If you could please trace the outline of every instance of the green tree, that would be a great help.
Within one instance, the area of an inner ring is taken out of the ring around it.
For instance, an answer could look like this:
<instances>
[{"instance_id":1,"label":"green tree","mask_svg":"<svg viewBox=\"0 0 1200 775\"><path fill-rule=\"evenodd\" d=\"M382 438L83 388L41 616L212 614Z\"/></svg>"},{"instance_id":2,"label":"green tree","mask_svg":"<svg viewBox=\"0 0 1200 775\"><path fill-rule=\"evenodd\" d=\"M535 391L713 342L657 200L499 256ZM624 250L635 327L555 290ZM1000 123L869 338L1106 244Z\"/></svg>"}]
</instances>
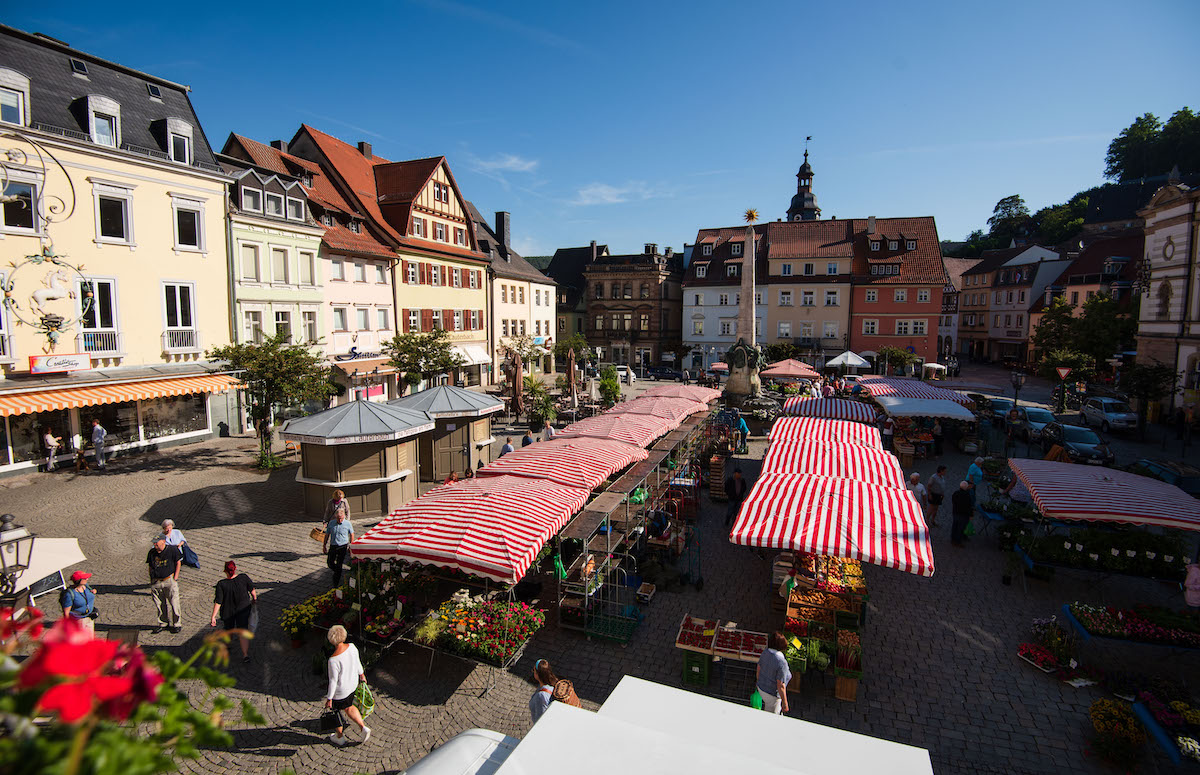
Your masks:
<instances>
[{"instance_id":1,"label":"green tree","mask_svg":"<svg viewBox=\"0 0 1200 775\"><path fill-rule=\"evenodd\" d=\"M1074 315L1074 305L1070 304L1062 295L1053 299L1033 333L1032 340L1036 349L1044 353L1056 350L1067 349L1075 345L1078 320Z\"/></svg>"},{"instance_id":2,"label":"green tree","mask_svg":"<svg viewBox=\"0 0 1200 775\"><path fill-rule=\"evenodd\" d=\"M1134 364L1121 370L1119 384L1121 389L1137 399L1137 409L1141 436L1144 440L1146 413L1149 405L1174 393L1181 374L1171 367L1156 361L1152 364Z\"/></svg>"},{"instance_id":3,"label":"green tree","mask_svg":"<svg viewBox=\"0 0 1200 775\"><path fill-rule=\"evenodd\" d=\"M778 342L769 344L763 346L764 356L767 363L774 363L783 360L796 358L799 355L800 349L790 342Z\"/></svg>"},{"instance_id":4,"label":"green tree","mask_svg":"<svg viewBox=\"0 0 1200 775\"><path fill-rule=\"evenodd\" d=\"M414 387L422 381L439 375L446 374L463 365L464 359L453 350L453 345L448 332L443 329L435 329L429 332L416 332L400 334L383 343L382 349L389 357L390 364L403 374L403 384Z\"/></svg>"},{"instance_id":5,"label":"green tree","mask_svg":"<svg viewBox=\"0 0 1200 775\"><path fill-rule=\"evenodd\" d=\"M1154 165L1155 145L1162 128L1160 120L1153 113L1145 113L1124 129L1111 141L1106 154L1104 175L1110 179L1123 182L1155 174L1151 169Z\"/></svg>"},{"instance_id":6,"label":"green tree","mask_svg":"<svg viewBox=\"0 0 1200 775\"><path fill-rule=\"evenodd\" d=\"M1073 349L1086 353L1092 357L1097 368L1116 353L1125 350L1133 341L1136 334L1137 324L1136 320L1121 311L1118 302L1105 294L1097 294L1083 303L1081 316L1076 323Z\"/></svg>"},{"instance_id":7,"label":"green tree","mask_svg":"<svg viewBox=\"0 0 1200 775\"><path fill-rule=\"evenodd\" d=\"M915 354L903 349L889 346L885 346L880 348L877 354L877 362L885 364L887 374L893 369L897 369L907 366L916 362L918 358Z\"/></svg>"},{"instance_id":8,"label":"green tree","mask_svg":"<svg viewBox=\"0 0 1200 775\"><path fill-rule=\"evenodd\" d=\"M569 337L558 341L554 346L554 352L558 362L565 364L569 353L574 350L577 366L582 368L584 364L589 363L594 359L594 352L582 333L576 332Z\"/></svg>"},{"instance_id":9,"label":"green tree","mask_svg":"<svg viewBox=\"0 0 1200 775\"><path fill-rule=\"evenodd\" d=\"M1009 240L1025 229L1030 220L1030 212L1022 197L1014 194L1001 199L994 208L992 216L988 220L989 230L989 237L994 241L999 240L1003 242L1002 247L1006 247Z\"/></svg>"},{"instance_id":10,"label":"green tree","mask_svg":"<svg viewBox=\"0 0 1200 775\"><path fill-rule=\"evenodd\" d=\"M1157 145L1158 165L1162 171L1168 171L1177 164L1181 172L1200 172L1200 117L1189 108L1185 107L1175 113L1167 122L1160 133Z\"/></svg>"},{"instance_id":11,"label":"green tree","mask_svg":"<svg viewBox=\"0 0 1200 775\"><path fill-rule=\"evenodd\" d=\"M1039 242L1048 245L1058 245L1072 238L1081 231L1089 200L1086 192L1080 192L1071 198L1068 202L1043 208L1032 216L1031 226Z\"/></svg>"},{"instance_id":12,"label":"green tree","mask_svg":"<svg viewBox=\"0 0 1200 775\"><path fill-rule=\"evenodd\" d=\"M286 334L278 334L258 342L232 344L210 350L205 354L209 359L227 362L231 369L239 372L249 404L249 414L254 423L259 443L258 466L266 468L276 467L278 463L271 450L271 436L269 428L273 406L294 404L309 400L324 400L335 392L330 376L330 370L320 355L307 344L292 344Z\"/></svg>"},{"instance_id":13,"label":"green tree","mask_svg":"<svg viewBox=\"0 0 1200 775\"><path fill-rule=\"evenodd\" d=\"M605 366L601 371L598 387L602 403L607 407L613 406L620 400L621 394L621 388L618 375L615 366Z\"/></svg>"}]
</instances>

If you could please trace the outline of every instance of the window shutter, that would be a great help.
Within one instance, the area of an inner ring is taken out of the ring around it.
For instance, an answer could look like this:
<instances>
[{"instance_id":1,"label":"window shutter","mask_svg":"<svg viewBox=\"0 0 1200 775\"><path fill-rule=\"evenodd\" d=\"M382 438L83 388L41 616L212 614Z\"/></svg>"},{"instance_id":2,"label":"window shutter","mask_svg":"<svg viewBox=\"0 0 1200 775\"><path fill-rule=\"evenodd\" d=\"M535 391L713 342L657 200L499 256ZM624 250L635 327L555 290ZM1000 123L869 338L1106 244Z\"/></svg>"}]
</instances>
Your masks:
<instances>
[{"instance_id":1,"label":"window shutter","mask_svg":"<svg viewBox=\"0 0 1200 775\"><path fill-rule=\"evenodd\" d=\"M401 268L402 272L403 282L407 284L408 282L408 269L410 262L403 260L401 262Z\"/></svg>"},{"instance_id":2,"label":"window shutter","mask_svg":"<svg viewBox=\"0 0 1200 775\"><path fill-rule=\"evenodd\" d=\"M400 310L401 314L398 321L396 321L396 329L398 333L405 333L408 329L408 308L403 308Z\"/></svg>"},{"instance_id":3,"label":"window shutter","mask_svg":"<svg viewBox=\"0 0 1200 775\"><path fill-rule=\"evenodd\" d=\"M429 332L432 328L432 309L421 309L421 332Z\"/></svg>"}]
</instances>

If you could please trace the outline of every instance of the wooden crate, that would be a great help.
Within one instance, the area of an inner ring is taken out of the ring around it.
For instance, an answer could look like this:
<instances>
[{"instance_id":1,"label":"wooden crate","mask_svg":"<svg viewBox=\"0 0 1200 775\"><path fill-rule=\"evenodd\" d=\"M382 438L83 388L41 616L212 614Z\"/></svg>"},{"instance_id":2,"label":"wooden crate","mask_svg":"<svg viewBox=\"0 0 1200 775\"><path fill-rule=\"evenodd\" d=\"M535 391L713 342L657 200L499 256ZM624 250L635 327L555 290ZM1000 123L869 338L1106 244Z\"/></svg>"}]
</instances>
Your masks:
<instances>
[{"instance_id":1,"label":"wooden crate","mask_svg":"<svg viewBox=\"0 0 1200 775\"><path fill-rule=\"evenodd\" d=\"M858 683L858 679L848 678L841 676L837 676L835 683L835 697L840 700L852 702L856 702L856 696Z\"/></svg>"}]
</instances>

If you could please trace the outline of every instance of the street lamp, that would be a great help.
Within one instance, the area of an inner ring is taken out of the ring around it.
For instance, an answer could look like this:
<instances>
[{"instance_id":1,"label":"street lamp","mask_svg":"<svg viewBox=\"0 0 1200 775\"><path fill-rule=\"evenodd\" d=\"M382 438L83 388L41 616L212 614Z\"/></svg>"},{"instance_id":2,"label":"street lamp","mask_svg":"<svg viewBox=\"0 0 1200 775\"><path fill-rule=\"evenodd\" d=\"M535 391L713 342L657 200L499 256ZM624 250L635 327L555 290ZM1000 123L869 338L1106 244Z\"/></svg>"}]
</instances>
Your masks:
<instances>
[{"instance_id":1,"label":"street lamp","mask_svg":"<svg viewBox=\"0 0 1200 775\"><path fill-rule=\"evenodd\" d=\"M15 587L17 580L24 571L28 569L35 535L22 526L14 524L15 517L11 514L4 514L0 519L0 594L11 594Z\"/></svg>"},{"instance_id":2,"label":"street lamp","mask_svg":"<svg viewBox=\"0 0 1200 775\"><path fill-rule=\"evenodd\" d=\"M1024 373L1017 371L1012 371L1010 375L1011 382L1014 389L1014 409L1018 407L1019 403L1019 392L1025 381L1026 377Z\"/></svg>"}]
</instances>

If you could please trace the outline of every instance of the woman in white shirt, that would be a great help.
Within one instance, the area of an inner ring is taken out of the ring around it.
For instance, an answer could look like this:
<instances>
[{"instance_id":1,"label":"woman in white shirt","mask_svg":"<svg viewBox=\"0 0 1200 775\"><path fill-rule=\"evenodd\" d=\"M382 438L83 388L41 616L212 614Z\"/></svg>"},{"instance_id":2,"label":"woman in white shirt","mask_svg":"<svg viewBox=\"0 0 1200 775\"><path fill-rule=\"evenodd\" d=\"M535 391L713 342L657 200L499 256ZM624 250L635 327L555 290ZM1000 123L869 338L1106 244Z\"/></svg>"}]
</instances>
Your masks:
<instances>
[{"instance_id":1,"label":"woman in white shirt","mask_svg":"<svg viewBox=\"0 0 1200 775\"><path fill-rule=\"evenodd\" d=\"M347 631L342 625L334 625L327 633L327 642L335 648L328 661L328 685L325 708L345 712L358 726L362 731L364 744L370 739L371 730L366 725L358 709L354 705L355 694L360 681L365 683L365 676L357 648L352 644L346 643ZM336 745L343 746L348 742L343 734L344 728L338 725L336 733L329 735L329 740Z\"/></svg>"}]
</instances>

